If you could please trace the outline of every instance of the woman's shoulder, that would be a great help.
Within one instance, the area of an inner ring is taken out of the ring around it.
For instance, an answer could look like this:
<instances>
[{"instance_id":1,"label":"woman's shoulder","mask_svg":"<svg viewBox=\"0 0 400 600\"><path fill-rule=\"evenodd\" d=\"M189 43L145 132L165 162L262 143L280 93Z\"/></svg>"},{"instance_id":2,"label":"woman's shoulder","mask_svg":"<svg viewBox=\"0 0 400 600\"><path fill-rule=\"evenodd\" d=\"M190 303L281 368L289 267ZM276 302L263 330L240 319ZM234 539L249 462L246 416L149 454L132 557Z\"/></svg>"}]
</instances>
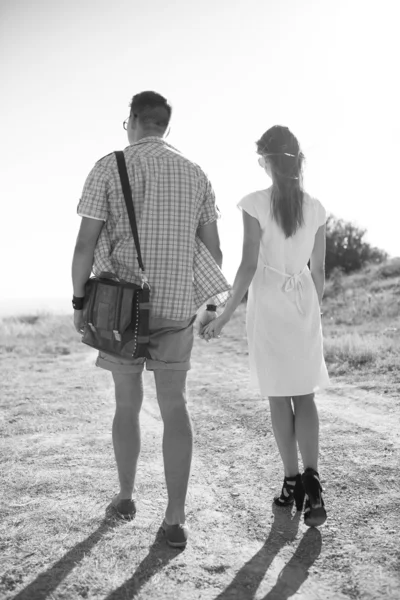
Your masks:
<instances>
[{"instance_id":1,"label":"woman's shoulder","mask_svg":"<svg viewBox=\"0 0 400 600\"><path fill-rule=\"evenodd\" d=\"M322 225L326 220L326 210L320 200L314 196L304 191L303 198L303 202L306 207L309 208L316 217L319 225Z\"/></svg>"},{"instance_id":2,"label":"woman's shoulder","mask_svg":"<svg viewBox=\"0 0 400 600\"><path fill-rule=\"evenodd\" d=\"M241 209L243 209L251 215L258 218L263 213L267 210L269 210L270 203L269 202L271 190L269 189L259 190L250 193L245 196L239 201L238 206Z\"/></svg>"},{"instance_id":3,"label":"woman's shoulder","mask_svg":"<svg viewBox=\"0 0 400 600\"><path fill-rule=\"evenodd\" d=\"M265 200L265 199L270 197L271 196L272 186L269 186L271 187L265 189L259 190L257 190L247 195L253 197L256 199Z\"/></svg>"},{"instance_id":4,"label":"woman's shoulder","mask_svg":"<svg viewBox=\"0 0 400 600\"><path fill-rule=\"evenodd\" d=\"M271 192L271 188L267 188L269 189L257 190L250 193L245 196L240 200L239 205L250 204L260 204L267 203L266 201L270 198Z\"/></svg>"},{"instance_id":5,"label":"woman's shoulder","mask_svg":"<svg viewBox=\"0 0 400 600\"><path fill-rule=\"evenodd\" d=\"M303 202L307 205L314 208L318 208L322 206L323 206L320 200L315 196L305 191L303 193Z\"/></svg>"},{"instance_id":6,"label":"woman's shoulder","mask_svg":"<svg viewBox=\"0 0 400 600\"><path fill-rule=\"evenodd\" d=\"M306 191L303 191L303 202L307 205L311 206L315 205L316 198L310 194Z\"/></svg>"}]
</instances>

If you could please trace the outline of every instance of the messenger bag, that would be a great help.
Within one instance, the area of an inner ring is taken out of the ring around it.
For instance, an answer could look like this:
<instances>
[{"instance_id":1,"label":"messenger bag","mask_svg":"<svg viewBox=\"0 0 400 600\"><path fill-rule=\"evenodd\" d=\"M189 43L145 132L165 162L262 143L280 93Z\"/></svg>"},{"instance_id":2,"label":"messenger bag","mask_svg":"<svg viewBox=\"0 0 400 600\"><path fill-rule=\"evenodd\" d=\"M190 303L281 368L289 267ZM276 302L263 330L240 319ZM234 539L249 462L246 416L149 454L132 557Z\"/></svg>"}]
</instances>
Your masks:
<instances>
[{"instance_id":1,"label":"messenger bag","mask_svg":"<svg viewBox=\"0 0 400 600\"><path fill-rule=\"evenodd\" d=\"M84 324L84 330L82 342L100 351L117 357L128 358L150 357L148 350L149 334L150 287L146 275L141 253L131 190L123 151L116 151L115 153L123 193L135 244L140 271L141 285L122 281L114 274L107 272L103 272L97 277L90 277L85 286L85 294L83 310Z\"/></svg>"}]
</instances>

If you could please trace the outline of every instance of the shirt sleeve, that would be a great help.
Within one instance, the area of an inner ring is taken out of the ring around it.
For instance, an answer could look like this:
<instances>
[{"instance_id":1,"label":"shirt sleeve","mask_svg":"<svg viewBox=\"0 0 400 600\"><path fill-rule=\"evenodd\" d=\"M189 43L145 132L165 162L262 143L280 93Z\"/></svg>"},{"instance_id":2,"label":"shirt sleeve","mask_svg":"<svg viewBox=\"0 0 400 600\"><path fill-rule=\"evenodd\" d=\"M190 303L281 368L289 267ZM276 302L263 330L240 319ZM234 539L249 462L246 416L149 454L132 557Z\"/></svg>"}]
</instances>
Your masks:
<instances>
[{"instance_id":1,"label":"shirt sleeve","mask_svg":"<svg viewBox=\"0 0 400 600\"><path fill-rule=\"evenodd\" d=\"M106 169L97 162L86 179L83 190L82 195L78 204L77 211L78 215L100 220L106 221L108 216L108 179Z\"/></svg>"},{"instance_id":2,"label":"shirt sleeve","mask_svg":"<svg viewBox=\"0 0 400 600\"><path fill-rule=\"evenodd\" d=\"M259 216L257 212L254 200L254 196L252 195L248 195L241 199L237 205L239 209L243 210L251 216L259 220Z\"/></svg>"},{"instance_id":3,"label":"shirt sleeve","mask_svg":"<svg viewBox=\"0 0 400 600\"><path fill-rule=\"evenodd\" d=\"M215 201L215 194L210 181L206 178L206 183L203 203L202 205L199 222L199 228L213 222L219 219L221 215Z\"/></svg>"},{"instance_id":4,"label":"shirt sleeve","mask_svg":"<svg viewBox=\"0 0 400 600\"><path fill-rule=\"evenodd\" d=\"M326 210L322 204L319 200L316 200L317 223L318 228L325 224L327 218L326 211Z\"/></svg>"}]
</instances>

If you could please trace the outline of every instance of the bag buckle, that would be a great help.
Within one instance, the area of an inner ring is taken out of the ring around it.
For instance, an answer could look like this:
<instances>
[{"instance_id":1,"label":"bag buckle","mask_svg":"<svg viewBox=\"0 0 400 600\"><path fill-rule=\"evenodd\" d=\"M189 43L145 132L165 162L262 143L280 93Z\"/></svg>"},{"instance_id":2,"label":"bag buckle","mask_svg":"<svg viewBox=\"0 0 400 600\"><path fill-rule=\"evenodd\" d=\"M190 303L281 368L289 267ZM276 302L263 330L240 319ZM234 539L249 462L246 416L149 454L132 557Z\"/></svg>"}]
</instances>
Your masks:
<instances>
[{"instance_id":1,"label":"bag buckle","mask_svg":"<svg viewBox=\"0 0 400 600\"><path fill-rule=\"evenodd\" d=\"M113 333L116 340L120 342L122 338L121 339L121 335L117 330L113 330Z\"/></svg>"},{"instance_id":2,"label":"bag buckle","mask_svg":"<svg viewBox=\"0 0 400 600\"><path fill-rule=\"evenodd\" d=\"M94 325L92 324L94 323L89 322L88 325L94 333L95 331L96 333L96 329Z\"/></svg>"},{"instance_id":3,"label":"bag buckle","mask_svg":"<svg viewBox=\"0 0 400 600\"><path fill-rule=\"evenodd\" d=\"M146 275L143 273L140 274L141 280L141 285L142 289L146 286L149 290L151 289Z\"/></svg>"}]
</instances>

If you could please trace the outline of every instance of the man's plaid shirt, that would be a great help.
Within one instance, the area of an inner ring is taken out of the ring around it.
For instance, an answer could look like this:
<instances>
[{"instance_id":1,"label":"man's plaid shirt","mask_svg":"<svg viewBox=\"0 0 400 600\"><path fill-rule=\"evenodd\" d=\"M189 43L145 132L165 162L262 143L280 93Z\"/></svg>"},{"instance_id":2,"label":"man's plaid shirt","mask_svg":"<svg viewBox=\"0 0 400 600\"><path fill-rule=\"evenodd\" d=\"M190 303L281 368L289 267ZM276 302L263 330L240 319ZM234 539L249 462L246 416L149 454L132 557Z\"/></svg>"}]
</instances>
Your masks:
<instances>
[{"instance_id":1,"label":"man's plaid shirt","mask_svg":"<svg viewBox=\"0 0 400 600\"><path fill-rule=\"evenodd\" d=\"M151 289L151 315L180 321L190 318L207 299L215 297L218 305L228 298L230 286L208 250L196 234L198 228L216 220L219 216L212 187L203 171L162 139L157 137L146 137L126 148L124 152L131 188L143 261ZM93 273L98 276L102 271L112 272L121 279L139 284L141 280L136 250L124 199L115 157L113 152L97 162L87 178L77 210L78 215L105 221L94 252Z\"/></svg>"}]
</instances>

